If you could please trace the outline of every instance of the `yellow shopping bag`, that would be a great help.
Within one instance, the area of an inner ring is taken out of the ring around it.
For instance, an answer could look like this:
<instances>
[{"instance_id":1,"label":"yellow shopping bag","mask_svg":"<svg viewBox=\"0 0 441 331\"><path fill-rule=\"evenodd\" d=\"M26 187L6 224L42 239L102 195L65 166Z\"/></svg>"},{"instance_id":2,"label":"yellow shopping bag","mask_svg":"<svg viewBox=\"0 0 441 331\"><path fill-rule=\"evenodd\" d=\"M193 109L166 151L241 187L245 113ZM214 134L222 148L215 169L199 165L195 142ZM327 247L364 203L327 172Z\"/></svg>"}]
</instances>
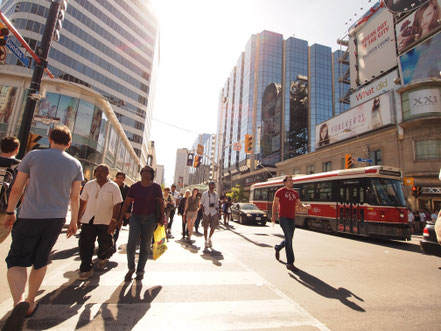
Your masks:
<instances>
[{"instance_id":1,"label":"yellow shopping bag","mask_svg":"<svg viewBox=\"0 0 441 331\"><path fill-rule=\"evenodd\" d=\"M154 261L155 260L159 258L167 249L167 245L166 234L165 229L163 225L158 225L155 230L154 233L153 255L153 257Z\"/></svg>"}]
</instances>

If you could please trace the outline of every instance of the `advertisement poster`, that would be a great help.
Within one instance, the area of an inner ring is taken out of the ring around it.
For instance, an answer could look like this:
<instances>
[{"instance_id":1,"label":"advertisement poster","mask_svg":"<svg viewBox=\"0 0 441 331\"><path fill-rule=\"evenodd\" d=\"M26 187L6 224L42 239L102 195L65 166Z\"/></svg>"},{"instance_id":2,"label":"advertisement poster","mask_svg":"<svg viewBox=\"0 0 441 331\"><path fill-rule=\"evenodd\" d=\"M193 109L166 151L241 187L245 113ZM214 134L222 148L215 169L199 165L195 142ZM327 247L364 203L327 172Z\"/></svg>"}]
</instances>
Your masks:
<instances>
[{"instance_id":1,"label":"advertisement poster","mask_svg":"<svg viewBox=\"0 0 441 331\"><path fill-rule=\"evenodd\" d=\"M17 88L15 87L4 86L0 86L0 123L8 123L9 119L11 116L15 102L17 93Z\"/></svg>"},{"instance_id":2,"label":"advertisement poster","mask_svg":"<svg viewBox=\"0 0 441 331\"><path fill-rule=\"evenodd\" d=\"M281 127L281 115L282 104L281 102L282 98L281 87L279 84L271 83L265 88L262 99L262 137L261 142L262 160L264 164L268 164L275 163L272 159L271 155L280 151Z\"/></svg>"},{"instance_id":3,"label":"advertisement poster","mask_svg":"<svg viewBox=\"0 0 441 331\"><path fill-rule=\"evenodd\" d=\"M393 123L393 119L391 113L392 109L391 96L392 91L379 96L326 121L316 126L316 146L317 148L359 135L369 131L374 130Z\"/></svg>"},{"instance_id":4,"label":"advertisement poster","mask_svg":"<svg viewBox=\"0 0 441 331\"><path fill-rule=\"evenodd\" d=\"M350 96L350 102L351 108L363 103L369 100L394 88L396 84L395 84L394 80L398 77L398 72L399 71L395 70L384 76L354 92Z\"/></svg>"},{"instance_id":5,"label":"advertisement poster","mask_svg":"<svg viewBox=\"0 0 441 331\"><path fill-rule=\"evenodd\" d=\"M117 160L118 162L122 162L124 161L125 151L126 149L122 141L121 140L118 151Z\"/></svg>"},{"instance_id":6,"label":"advertisement poster","mask_svg":"<svg viewBox=\"0 0 441 331\"><path fill-rule=\"evenodd\" d=\"M92 122L90 131L89 138L96 141L98 138L100 131L101 121L103 112L102 114L102 112L99 108L95 106L94 109Z\"/></svg>"},{"instance_id":7,"label":"advertisement poster","mask_svg":"<svg viewBox=\"0 0 441 331\"><path fill-rule=\"evenodd\" d=\"M65 125L73 132L73 127L75 122L75 118L79 103L79 99L67 96L62 95L60 98L56 117L60 118L60 124Z\"/></svg>"},{"instance_id":8,"label":"advertisement poster","mask_svg":"<svg viewBox=\"0 0 441 331\"><path fill-rule=\"evenodd\" d=\"M100 110L99 111L101 115L101 121L100 125L99 130L97 149L99 152L103 152L105 143L106 136L106 132L108 120L105 114Z\"/></svg>"},{"instance_id":9,"label":"advertisement poster","mask_svg":"<svg viewBox=\"0 0 441 331\"><path fill-rule=\"evenodd\" d=\"M394 32L393 15L382 6L369 18L369 20L350 34L349 47L351 78L351 88L357 88L357 73L359 79L358 83L362 85L369 82L380 75L397 65L396 60L395 35Z\"/></svg>"},{"instance_id":10,"label":"advertisement poster","mask_svg":"<svg viewBox=\"0 0 441 331\"><path fill-rule=\"evenodd\" d=\"M79 104L79 105L75 122L75 129L74 133L81 136L85 137L89 137L91 129L91 125L93 117L94 111L94 105L85 101L81 100Z\"/></svg>"},{"instance_id":11,"label":"advertisement poster","mask_svg":"<svg viewBox=\"0 0 441 331\"><path fill-rule=\"evenodd\" d=\"M116 133L112 127L110 127L109 144L109 145L108 149L111 154L115 155L116 149L117 138L117 134Z\"/></svg>"},{"instance_id":12,"label":"advertisement poster","mask_svg":"<svg viewBox=\"0 0 441 331\"><path fill-rule=\"evenodd\" d=\"M441 90L438 88L434 88L432 89L425 89L409 92L409 106L411 115L418 115L428 113L441 113Z\"/></svg>"},{"instance_id":13,"label":"advertisement poster","mask_svg":"<svg viewBox=\"0 0 441 331\"><path fill-rule=\"evenodd\" d=\"M399 57L403 83L403 84L407 84L413 81L431 78L440 78L441 64L441 31L431 38L418 45Z\"/></svg>"},{"instance_id":14,"label":"advertisement poster","mask_svg":"<svg viewBox=\"0 0 441 331\"><path fill-rule=\"evenodd\" d=\"M384 0L384 3L387 8L392 12L397 13L404 13L414 9L417 8L423 4L428 2L428 0Z\"/></svg>"},{"instance_id":15,"label":"advertisement poster","mask_svg":"<svg viewBox=\"0 0 441 331\"><path fill-rule=\"evenodd\" d=\"M400 53L423 40L431 33L441 28L441 0L431 0L427 2L417 10L412 13L396 25L396 33L398 49L398 53Z\"/></svg>"},{"instance_id":16,"label":"advertisement poster","mask_svg":"<svg viewBox=\"0 0 441 331\"><path fill-rule=\"evenodd\" d=\"M46 97L47 98L41 99L35 112L35 114L40 115L44 117L50 117L48 118L56 117L57 113L59 98L60 100L60 95L58 94L48 93L47 92Z\"/></svg>"}]
</instances>

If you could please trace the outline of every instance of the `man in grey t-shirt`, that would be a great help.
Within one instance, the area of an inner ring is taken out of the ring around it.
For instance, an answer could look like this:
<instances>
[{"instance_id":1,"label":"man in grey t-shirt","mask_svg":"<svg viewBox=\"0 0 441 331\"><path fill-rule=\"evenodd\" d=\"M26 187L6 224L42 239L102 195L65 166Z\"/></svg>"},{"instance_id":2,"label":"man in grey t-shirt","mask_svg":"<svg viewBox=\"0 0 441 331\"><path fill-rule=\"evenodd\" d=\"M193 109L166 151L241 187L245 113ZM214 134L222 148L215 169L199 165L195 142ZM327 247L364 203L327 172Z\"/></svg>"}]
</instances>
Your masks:
<instances>
[{"instance_id":1,"label":"man in grey t-shirt","mask_svg":"<svg viewBox=\"0 0 441 331\"><path fill-rule=\"evenodd\" d=\"M70 199L72 217L67 233L68 238L76 233L79 204L80 183L83 179L82 167L78 160L69 155L65 151L70 145L72 137L69 129L65 126L60 126L53 129L49 139L51 149L31 151L23 159L18 168L18 173L11 191L7 212L6 226L12 227L12 241L10 250L6 260L8 268L7 276L14 303L14 310L6 322L7 329L21 329L24 317L32 315L38 306L35 298L46 272L49 255L64 225ZM26 190L24 194L18 218L14 217L17 203L27 182ZM31 267L28 295L25 300L23 296L27 278L27 267Z\"/></svg>"}]
</instances>

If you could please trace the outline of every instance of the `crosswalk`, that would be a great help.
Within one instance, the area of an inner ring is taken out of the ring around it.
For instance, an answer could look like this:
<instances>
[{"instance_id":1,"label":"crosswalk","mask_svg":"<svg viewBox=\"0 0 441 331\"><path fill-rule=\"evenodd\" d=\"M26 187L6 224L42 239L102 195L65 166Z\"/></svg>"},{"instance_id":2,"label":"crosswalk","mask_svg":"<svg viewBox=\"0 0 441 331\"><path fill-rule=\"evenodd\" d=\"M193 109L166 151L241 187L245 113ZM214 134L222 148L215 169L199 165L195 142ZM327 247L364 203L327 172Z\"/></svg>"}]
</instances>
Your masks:
<instances>
[{"instance_id":1,"label":"crosswalk","mask_svg":"<svg viewBox=\"0 0 441 331\"><path fill-rule=\"evenodd\" d=\"M35 316L26 321L25 330L144 330L148 329L163 330L231 330L310 329L327 330L329 329L265 279L242 263L221 247L216 246L214 251L204 251L202 245L189 244L172 240L166 253L156 261L151 260L147 261L145 279L141 282L134 281L128 284L123 281L127 266L124 244L114 256L103 271L98 271L86 282L77 281L79 261L78 252L66 259L54 261L50 266L46 277L41 287L42 292L38 298L40 305ZM8 301L0 304L0 314L5 315L0 324L2 326L12 303ZM127 231L122 231L120 242L126 242ZM61 251L64 243L61 239L55 248ZM198 243L202 244L202 238L198 238Z\"/></svg>"}]
</instances>

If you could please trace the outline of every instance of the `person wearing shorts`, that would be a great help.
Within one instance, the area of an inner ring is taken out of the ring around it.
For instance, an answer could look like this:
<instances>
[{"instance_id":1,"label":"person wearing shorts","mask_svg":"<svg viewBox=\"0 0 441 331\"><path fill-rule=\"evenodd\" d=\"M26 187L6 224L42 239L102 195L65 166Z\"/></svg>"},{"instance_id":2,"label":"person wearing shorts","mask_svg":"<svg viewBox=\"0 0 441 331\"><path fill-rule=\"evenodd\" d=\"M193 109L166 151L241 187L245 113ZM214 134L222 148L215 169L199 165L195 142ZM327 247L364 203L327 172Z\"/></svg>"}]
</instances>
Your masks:
<instances>
[{"instance_id":1,"label":"person wearing shorts","mask_svg":"<svg viewBox=\"0 0 441 331\"><path fill-rule=\"evenodd\" d=\"M65 126L58 126L52 130L49 137L50 149L30 151L18 166L18 173L12 188L6 213L8 217L5 224L12 229L12 241L10 250L6 260L8 269L7 274L10 289L13 299L14 309L3 327L8 330L21 330L25 316L29 316L34 314L38 306L35 299L45 275L50 253L64 225L70 199L72 217L67 232L68 237L74 235L77 230L80 185L83 180L83 171L80 162L65 152L70 145L72 137L69 129ZM32 267L29 277L29 287L27 299L23 297L27 279L27 267ZM18 217L15 216L15 209L27 182L27 185L19 212Z\"/></svg>"},{"instance_id":2,"label":"person wearing shorts","mask_svg":"<svg viewBox=\"0 0 441 331\"><path fill-rule=\"evenodd\" d=\"M209 189L202 194L201 201L201 205L203 209L203 216L202 225L204 228L205 248L212 247L212 237L216 228L218 227L219 223L219 213L218 194L214 190L215 184L212 180L209 184ZM210 232L208 236L208 228L210 228Z\"/></svg>"},{"instance_id":3,"label":"person wearing shorts","mask_svg":"<svg viewBox=\"0 0 441 331\"><path fill-rule=\"evenodd\" d=\"M186 199L185 211L184 212L184 217L186 217L188 233L188 240L191 241L194 226L200 206L200 199L198 195L199 191L197 188L193 188L192 195Z\"/></svg>"}]
</instances>

